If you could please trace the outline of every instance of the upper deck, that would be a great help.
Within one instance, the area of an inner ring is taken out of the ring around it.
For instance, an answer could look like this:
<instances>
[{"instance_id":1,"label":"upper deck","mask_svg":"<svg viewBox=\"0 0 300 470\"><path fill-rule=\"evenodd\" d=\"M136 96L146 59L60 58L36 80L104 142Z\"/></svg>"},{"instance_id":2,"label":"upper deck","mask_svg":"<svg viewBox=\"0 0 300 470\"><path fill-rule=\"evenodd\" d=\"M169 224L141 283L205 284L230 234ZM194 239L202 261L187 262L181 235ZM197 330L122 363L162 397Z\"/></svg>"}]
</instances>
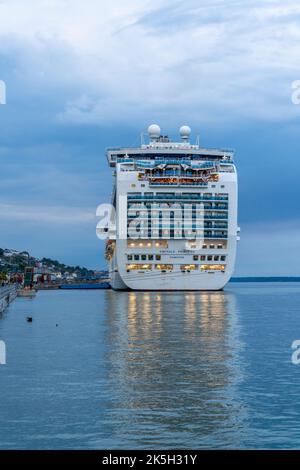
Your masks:
<instances>
[{"instance_id":1,"label":"upper deck","mask_svg":"<svg viewBox=\"0 0 300 470\"><path fill-rule=\"evenodd\" d=\"M234 151L230 149L202 148L197 143L196 145L189 142L190 130L187 126L182 126L180 130L182 142L171 142L168 137L160 135L160 128L154 124L148 128L149 136L149 143L146 144L142 142L140 147L108 148L106 152L107 159L110 166L115 167L117 163L121 163L130 160L159 160L172 158L173 159L184 159L204 161L208 160L215 161L233 162L234 155Z\"/></svg>"}]
</instances>

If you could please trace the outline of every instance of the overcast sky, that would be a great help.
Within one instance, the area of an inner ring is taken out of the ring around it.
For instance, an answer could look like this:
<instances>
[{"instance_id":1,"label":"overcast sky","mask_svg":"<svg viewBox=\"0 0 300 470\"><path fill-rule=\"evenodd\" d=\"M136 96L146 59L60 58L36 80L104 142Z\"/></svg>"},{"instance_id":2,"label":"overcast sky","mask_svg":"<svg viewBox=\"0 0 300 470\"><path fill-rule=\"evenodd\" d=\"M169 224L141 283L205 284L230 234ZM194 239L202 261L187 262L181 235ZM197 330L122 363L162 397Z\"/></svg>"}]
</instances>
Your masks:
<instances>
[{"instance_id":1,"label":"overcast sky","mask_svg":"<svg viewBox=\"0 0 300 470\"><path fill-rule=\"evenodd\" d=\"M5 81L7 88L7 104L0 107L0 247L30 250L33 255L57 258L67 263L80 264L96 268L104 267L103 244L95 236L97 205L110 199L111 179L104 155L105 147L138 144L140 131L145 131L150 123L157 122L164 132L175 138L182 123L192 126L194 140L199 133L202 146L235 148L239 177L239 218L241 233L236 274L241 275L299 274L300 254L299 180L300 162L300 107L291 102L292 82L300 78L300 4L296 1L236 1L113 0L109 2L100 0L1 0L0 5L0 79Z\"/></svg>"}]
</instances>

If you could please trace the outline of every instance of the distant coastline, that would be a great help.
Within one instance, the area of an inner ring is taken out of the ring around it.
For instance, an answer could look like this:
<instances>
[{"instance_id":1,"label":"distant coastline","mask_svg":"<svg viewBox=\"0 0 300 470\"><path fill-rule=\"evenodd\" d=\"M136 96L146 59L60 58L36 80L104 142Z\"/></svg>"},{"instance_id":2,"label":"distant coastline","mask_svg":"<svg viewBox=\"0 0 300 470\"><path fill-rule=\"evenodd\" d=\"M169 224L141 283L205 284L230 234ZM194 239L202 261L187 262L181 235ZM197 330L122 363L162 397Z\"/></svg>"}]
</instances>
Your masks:
<instances>
[{"instance_id":1,"label":"distant coastline","mask_svg":"<svg viewBox=\"0 0 300 470\"><path fill-rule=\"evenodd\" d=\"M275 277L232 277L229 282L231 283L242 282L300 282L300 277L294 276L289 277L283 276L279 276Z\"/></svg>"}]
</instances>

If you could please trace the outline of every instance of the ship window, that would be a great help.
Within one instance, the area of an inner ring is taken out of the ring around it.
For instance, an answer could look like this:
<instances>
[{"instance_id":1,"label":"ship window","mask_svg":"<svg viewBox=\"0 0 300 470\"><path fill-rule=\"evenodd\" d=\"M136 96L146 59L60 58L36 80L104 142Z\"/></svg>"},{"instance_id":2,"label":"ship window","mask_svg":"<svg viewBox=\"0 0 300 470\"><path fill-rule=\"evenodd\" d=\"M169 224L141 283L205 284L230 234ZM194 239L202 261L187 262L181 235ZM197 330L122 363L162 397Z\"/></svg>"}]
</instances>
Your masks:
<instances>
[{"instance_id":1,"label":"ship window","mask_svg":"<svg viewBox=\"0 0 300 470\"><path fill-rule=\"evenodd\" d=\"M127 242L127 247L130 248L148 248L152 246L152 242L149 240L137 240L135 241L131 239L128 239Z\"/></svg>"},{"instance_id":2,"label":"ship window","mask_svg":"<svg viewBox=\"0 0 300 470\"><path fill-rule=\"evenodd\" d=\"M147 259L146 255L141 255L141 260L145 261Z\"/></svg>"},{"instance_id":3,"label":"ship window","mask_svg":"<svg viewBox=\"0 0 300 470\"><path fill-rule=\"evenodd\" d=\"M198 267L194 264L189 264L191 265L181 265L181 271L185 271L196 270L197 268Z\"/></svg>"},{"instance_id":4,"label":"ship window","mask_svg":"<svg viewBox=\"0 0 300 470\"><path fill-rule=\"evenodd\" d=\"M133 259L132 255L127 255L127 259L130 260L132 260Z\"/></svg>"},{"instance_id":5,"label":"ship window","mask_svg":"<svg viewBox=\"0 0 300 470\"><path fill-rule=\"evenodd\" d=\"M200 258L199 257L198 255L194 255L193 258L194 261L196 261Z\"/></svg>"},{"instance_id":6,"label":"ship window","mask_svg":"<svg viewBox=\"0 0 300 470\"><path fill-rule=\"evenodd\" d=\"M214 261L218 261L219 260L219 256L217 255L214 256Z\"/></svg>"},{"instance_id":7,"label":"ship window","mask_svg":"<svg viewBox=\"0 0 300 470\"><path fill-rule=\"evenodd\" d=\"M225 269L225 265L213 265L207 264L205 265L201 265L201 270L220 271L224 271Z\"/></svg>"},{"instance_id":8,"label":"ship window","mask_svg":"<svg viewBox=\"0 0 300 470\"><path fill-rule=\"evenodd\" d=\"M128 264L127 267L127 272L133 270L150 270L152 269L152 265L150 264Z\"/></svg>"},{"instance_id":9,"label":"ship window","mask_svg":"<svg viewBox=\"0 0 300 470\"><path fill-rule=\"evenodd\" d=\"M225 185L221 185L221 188L225 188Z\"/></svg>"},{"instance_id":10,"label":"ship window","mask_svg":"<svg viewBox=\"0 0 300 470\"><path fill-rule=\"evenodd\" d=\"M139 255L134 255L134 260L137 260L135 261L139 260Z\"/></svg>"},{"instance_id":11,"label":"ship window","mask_svg":"<svg viewBox=\"0 0 300 470\"><path fill-rule=\"evenodd\" d=\"M215 247L215 245L211 244L210 247L210 249L214 249Z\"/></svg>"},{"instance_id":12,"label":"ship window","mask_svg":"<svg viewBox=\"0 0 300 470\"><path fill-rule=\"evenodd\" d=\"M220 260L221 258L221 261L225 261L226 260L226 256L222 255L224 256L221 256Z\"/></svg>"},{"instance_id":13,"label":"ship window","mask_svg":"<svg viewBox=\"0 0 300 470\"><path fill-rule=\"evenodd\" d=\"M223 245L222 244L218 244L217 247L219 249L223 249Z\"/></svg>"},{"instance_id":14,"label":"ship window","mask_svg":"<svg viewBox=\"0 0 300 470\"><path fill-rule=\"evenodd\" d=\"M207 260L210 261L212 261L213 258L212 255L208 255L210 256L207 256Z\"/></svg>"},{"instance_id":15,"label":"ship window","mask_svg":"<svg viewBox=\"0 0 300 470\"><path fill-rule=\"evenodd\" d=\"M205 261L206 257L205 255L201 255L200 259L201 261Z\"/></svg>"},{"instance_id":16,"label":"ship window","mask_svg":"<svg viewBox=\"0 0 300 470\"><path fill-rule=\"evenodd\" d=\"M207 245L203 245L202 248L203 249L207 249Z\"/></svg>"},{"instance_id":17,"label":"ship window","mask_svg":"<svg viewBox=\"0 0 300 470\"><path fill-rule=\"evenodd\" d=\"M161 260L161 255L156 255L155 258L157 260Z\"/></svg>"},{"instance_id":18,"label":"ship window","mask_svg":"<svg viewBox=\"0 0 300 470\"><path fill-rule=\"evenodd\" d=\"M155 242L155 247L158 248L168 248L168 244L167 240L158 240L156 241Z\"/></svg>"},{"instance_id":19,"label":"ship window","mask_svg":"<svg viewBox=\"0 0 300 470\"><path fill-rule=\"evenodd\" d=\"M148 260L153 260L153 255L148 255Z\"/></svg>"},{"instance_id":20,"label":"ship window","mask_svg":"<svg viewBox=\"0 0 300 470\"><path fill-rule=\"evenodd\" d=\"M173 265L167 264L156 264L155 267L156 269L161 270L173 270Z\"/></svg>"},{"instance_id":21,"label":"ship window","mask_svg":"<svg viewBox=\"0 0 300 470\"><path fill-rule=\"evenodd\" d=\"M131 187L134 188L136 187L136 184L132 183L134 184L131 184Z\"/></svg>"}]
</instances>

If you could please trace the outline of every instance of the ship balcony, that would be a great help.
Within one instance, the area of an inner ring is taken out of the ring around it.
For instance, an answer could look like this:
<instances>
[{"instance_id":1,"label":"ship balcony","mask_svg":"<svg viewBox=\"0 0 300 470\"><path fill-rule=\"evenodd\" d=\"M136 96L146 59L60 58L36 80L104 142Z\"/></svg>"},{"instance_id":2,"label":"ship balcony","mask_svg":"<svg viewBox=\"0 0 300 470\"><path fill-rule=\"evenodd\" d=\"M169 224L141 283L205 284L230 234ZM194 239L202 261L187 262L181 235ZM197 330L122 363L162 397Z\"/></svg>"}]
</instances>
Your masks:
<instances>
[{"instance_id":1,"label":"ship balcony","mask_svg":"<svg viewBox=\"0 0 300 470\"><path fill-rule=\"evenodd\" d=\"M150 181L149 184L152 187L161 187L165 186L172 187L183 187L181 186L188 187L196 186L199 187L206 187L208 186L208 182L184 182L180 181L176 182L160 182Z\"/></svg>"},{"instance_id":2,"label":"ship balcony","mask_svg":"<svg viewBox=\"0 0 300 470\"><path fill-rule=\"evenodd\" d=\"M172 206L168 207L157 208L152 206L147 205L139 206L128 205L127 210L129 214L131 210L133 214L137 211L144 212L152 211L150 212L171 212L189 210L187 211L194 210L195 209L191 209L184 206L180 208L178 207L172 208ZM204 211L202 210L217 212L223 212L226 214L217 214L225 218L227 217L228 208L226 208L214 205L215 206L213 206L204 205L200 207L200 210Z\"/></svg>"},{"instance_id":3,"label":"ship balcony","mask_svg":"<svg viewBox=\"0 0 300 470\"><path fill-rule=\"evenodd\" d=\"M141 195L143 194L132 194L128 193L127 197L129 201L130 200L147 200L145 201L154 200L152 201L159 200L172 200L189 201L191 200L208 202L209 201L228 201L228 196L215 196L211 195L208 196L204 195L182 194L173 194L175 195L167 194L151 194L147 195L147 194Z\"/></svg>"},{"instance_id":4,"label":"ship balcony","mask_svg":"<svg viewBox=\"0 0 300 470\"><path fill-rule=\"evenodd\" d=\"M188 230L190 231L201 232L204 236L209 238L213 236L217 238L223 238L223 237L227 238L227 230L214 227L209 228L201 226L196 227L191 224L182 225L178 227L178 226L171 224L172 225L152 226L144 227L140 227L139 233L148 234L153 233L157 233L162 230L166 235L170 230L175 231ZM127 229L131 229L128 226Z\"/></svg>"},{"instance_id":5,"label":"ship balcony","mask_svg":"<svg viewBox=\"0 0 300 470\"><path fill-rule=\"evenodd\" d=\"M199 202L205 204L204 208L209 208L213 203L215 208L216 207L220 209L224 209L224 210L228 209L228 198L220 196L207 196L209 197L194 195L196 196L172 195L147 195L143 196L137 195L132 195L128 194L127 198L128 202L131 201L139 201L148 203L151 201L155 202L166 203L170 201L177 201L180 203L185 203L192 202L190 203Z\"/></svg>"},{"instance_id":6,"label":"ship balcony","mask_svg":"<svg viewBox=\"0 0 300 470\"><path fill-rule=\"evenodd\" d=\"M164 214L168 214L168 217L171 212L174 212L174 218L178 218L178 214L186 215L186 213L181 209L166 209L149 211L136 209L134 210L128 210L127 217L134 220L137 216L137 211L141 212L140 213L139 218L150 218L153 220L159 219L161 213L163 219ZM228 218L227 214L221 215L209 215L201 213L197 213L193 212L192 218L196 219L196 218L200 219L209 220L223 220L227 222ZM190 216L190 211L188 211L188 212Z\"/></svg>"},{"instance_id":7,"label":"ship balcony","mask_svg":"<svg viewBox=\"0 0 300 470\"><path fill-rule=\"evenodd\" d=\"M170 224L167 220L154 219L150 219L146 217L140 217L136 218L128 218L128 224L134 221L140 221L145 226L156 228L163 227L168 227L174 228L182 226L194 226L196 222L196 219L170 220ZM202 219L198 218L197 222L202 222L201 227L212 229L223 229L225 230L229 227L227 222L222 224L218 223L214 223L210 222L210 223L205 222L203 218Z\"/></svg>"},{"instance_id":8,"label":"ship balcony","mask_svg":"<svg viewBox=\"0 0 300 470\"><path fill-rule=\"evenodd\" d=\"M182 179L189 179L199 181L203 180L203 176L197 175L198 174L193 174L190 172L183 173L177 172L167 171L162 174L150 175L152 174L140 174L139 176L144 179L149 179L150 181L153 179L170 179L174 178L175 180L176 178L179 183ZM215 170L214 172L215 173L205 176L210 177L217 173L216 172Z\"/></svg>"},{"instance_id":9,"label":"ship balcony","mask_svg":"<svg viewBox=\"0 0 300 470\"><path fill-rule=\"evenodd\" d=\"M223 221L218 223L223 224L227 224L227 216L207 216L202 213L192 213L189 211L179 211L181 212L173 211L168 211L162 212L164 211L149 212L141 210L142 211L137 211L129 212L128 210L127 216L128 220L137 220L135 219L157 221L167 219L178 221L185 220L215 220L213 219L219 220ZM174 212L174 217L172 217L172 212ZM139 212L139 214L136 213Z\"/></svg>"},{"instance_id":10,"label":"ship balcony","mask_svg":"<svg viewBox=\"0 0 300 470\"><path fill-rule=\"evenodd\" d=\"M228 218L227 210L223 210L224 214L220 214L221 208L217 214L210 214L201 210L189 209L186 211L180 207L161 207L163 208L147 205L143 206L139 205L130 205L127 212L128 217L135 217L137 212L139 212L146 217L148 216L154 218L158 217L160 213L161 215L166 214L164 213L170 214L172 211L175 214L179 214L188 212L192 211L193 216L204 217L204 219L223 219L227 220Z\"/></svg>"},{"instance_id":11,"label":"ship balcony","mask_svg":"<svg viewBox=\"0 0 300 470\"><path fill-rule=\"evenodd\" d=\"M172 237L168 230L168 233L163 234L159 235L159 233L149 232L140 232L138 235L138 239L141 240L157 239L164 240L176 239L176 238L180 239L184 239L188 237L199 238L207 240L227 240L229 236L225 235L213 234L202 233L204 232L197 233L200 231L196 231L196 237L194 231L191 231L184 236L181 234L176 233ZM128 232L128 238L130 238L130 234Z\"/></svg>"}]
</instances>

